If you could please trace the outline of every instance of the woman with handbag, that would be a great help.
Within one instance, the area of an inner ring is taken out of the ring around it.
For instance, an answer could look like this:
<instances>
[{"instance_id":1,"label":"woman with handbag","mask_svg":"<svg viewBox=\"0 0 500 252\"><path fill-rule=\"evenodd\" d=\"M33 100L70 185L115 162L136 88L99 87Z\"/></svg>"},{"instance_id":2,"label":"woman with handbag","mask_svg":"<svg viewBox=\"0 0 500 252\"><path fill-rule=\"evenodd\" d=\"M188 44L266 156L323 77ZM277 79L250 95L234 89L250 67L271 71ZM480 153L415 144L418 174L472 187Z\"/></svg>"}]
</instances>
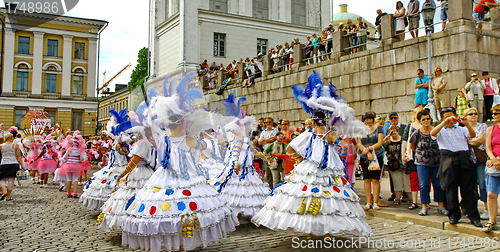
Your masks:
<instances>
[{"instance_id":1,"label":"woman with handbag","mask_svg":"<svg viewBox=\"0 0 500 252\"><path fill-rule=\"evenodd\" d=\"M401 1L397 1L396 6L396 10L393 16L396 20L396 33L399 34L400 40L403 41L404 41L405 37L405 29L408 24L407 18L405 16L405 9L402 2Z\"/></svg>"},{"instance_id":2,"label":"woman with handbag","mask_svg":"<svg viewBox=\"0 0 500 252\"><path fill-rule=\"evenodd\" d=\"M500 122L500 104L491 108L493 119L496 124L487 128L486 135L486 151L489 160L486 162L485 177L485 181L488 198L489 222L481 229L485 232L489 232L492 230L497 230L496 217L497 219L498 203L497 198L500 193Z\"/></svg>"},{"instance_id":3,"label":"woman with handbag","mask_svg":"<svg viewBox=\"0 0 500 252\"><path fill-rule=\"evenodd\" d=\"M479 114L476 108L470 108L464 111L464 116L466 116L468 120L470 125L474 130L476 134L476 137L469 141L470 152L471 158L476 168L477 179L477 183L479 187L479 193L476 186L476 198L482 201L485 206L485 210L480 216L481 219L485 220L489 219L488 207L487 200L487 195L485 181L485 168L487 157L488 157L485 150L486 147L485 142L485 136L487 128L486 123L478 123L479 116L477 115Z\"/></svg>"},{"instance_id":4,"label":"woman with handbag","mask_svg":"<svg viewBox=\"0 0 500 252\"><path fill-rule=\"evenodd\" d=\"M431 124L430 112L424 109L418 112L416 116L422 127L415 132L414 132L409 140L411 149L415 152L415 161L420 188L422 208L418 215L424 216L427 215L430 202L430 182L432 182L434 193L434 201L438 203L438 212L444 215L448 215L448 212L444 206L444 194L440 184L440 180L437 176L440 162L440 157L439 146L436 139L430 135L430 133L434 127Z\"/></svg>"},{"instance_id":5,"label":"woman with handbag","mask_svg":"<svg viewBox=\"0 0 500 252\"><path fill-rule=\"evenodd\" d=\"M379 201L381 169L383 165L383 151L382 147L384 136L382 128L378 127L378 125L374 123L375 115L371 112L367 112L362 116L362 120L369 128L369 134L365 137L361 138L357 138L358 155L360 156L360 163L363 171L364 187L365 194L367 198L367 203L363 209L367 210L371 208L375 210L379 210ZM373 196L371 191L373 185Z\"/></svg>"},{"instance_id":6,"label":"woman with handbag","mask_svg":"<svg viewBox=\"0 0 500 252\"><path fill-rule=\"evenodd\" d=\"M411 210L419 208L418 201L418 193L420 190L419 180L417 170L415 163L415 156L410 146L410 139L413 133L422 127L422 126L418 120L416 120L416 115L424 109L422 107L418 107L413 110L411 124L406 127L403 134L402 155L402 161L406 168L405 172L410 175L411 196L410 205L409 209Z\"/></svg>"},{"instance_id":7,"label":"woman with handbag","mask_svg":"<svg viewBox=\"0 0 500 252\"><path fill-rule=\"evenodd\" d=\"M410 178L408 174L405 174L404 168L401 164L401 153L402 138L399 134L399 130L397 126L392 126L388 129L390 133L384 138L384 147L386 156L388 161L387 164L393 183L394 187L394 192L396 197L393 204L398 205L402 202L401 201L403 190L410 191Z\"/></svg>"}]
</instances>

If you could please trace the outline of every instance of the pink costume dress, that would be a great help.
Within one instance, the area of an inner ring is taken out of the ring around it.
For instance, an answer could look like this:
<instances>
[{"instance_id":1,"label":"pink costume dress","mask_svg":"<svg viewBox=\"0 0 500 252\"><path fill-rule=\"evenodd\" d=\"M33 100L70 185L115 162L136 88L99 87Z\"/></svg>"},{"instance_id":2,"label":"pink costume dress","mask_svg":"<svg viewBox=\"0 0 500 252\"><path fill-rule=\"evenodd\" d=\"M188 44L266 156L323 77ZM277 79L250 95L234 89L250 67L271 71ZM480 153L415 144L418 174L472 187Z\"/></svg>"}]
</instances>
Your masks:
<instances>
[{"instance_id":1,"label":"pink costume dress","mask_svg":"<svg viewBox=\"0 0 500 252\"><path fill-rule=\"evenodd\" d=\"M38 170L38 165L40 161L41 160L37 160L32 163L30 163L30 161L35 159L40 153L39 144L35 143L34 143L30 146L32 146L28 154L28 166L30 170Z\"/></svg>"},{"instance_id":2,"label":"pink costume dress","mask_svg":"<svg viewBox=\"0 0 500 252\"><path fill-rule=\"evenodd\" d=\"M86 153L81 151L80 150L79 148L75 147L70 147L67 151L63 158L65 161L61 168L60 174L64 176L65 175L69 173L75 173L80 174L82 170L81 160L84 160L85 158Z\"/></svg>"},{"instance_id":3,"label":"pink costume dress","mask_svg":"<svg viewBox=\"0 0 500 252\"><path fill-rule=\"evenodd\" d=\"M38 164L38 170L40 174L50 174L54 173L57 168L57 163L55 159L56 159L58 153L56 151L53 143L49 141L45 142L42 148L44 151L44 153L40 159L39 163Z\"/></svg>"},{"instance_id":4,"label":"pink costume dress","mask_svg":"<svg viewBox=\"0 0 500 252\"><path fill-rule=\"evenodd\" d=\"M87 171L91 170L91 165L90 160L92 160L92 154L89 149L85 150L85 152L87 156L87 160L83 161L82 164L82 171L81 175L83 175L84 172Z\"/></svg>"}]
</instances>

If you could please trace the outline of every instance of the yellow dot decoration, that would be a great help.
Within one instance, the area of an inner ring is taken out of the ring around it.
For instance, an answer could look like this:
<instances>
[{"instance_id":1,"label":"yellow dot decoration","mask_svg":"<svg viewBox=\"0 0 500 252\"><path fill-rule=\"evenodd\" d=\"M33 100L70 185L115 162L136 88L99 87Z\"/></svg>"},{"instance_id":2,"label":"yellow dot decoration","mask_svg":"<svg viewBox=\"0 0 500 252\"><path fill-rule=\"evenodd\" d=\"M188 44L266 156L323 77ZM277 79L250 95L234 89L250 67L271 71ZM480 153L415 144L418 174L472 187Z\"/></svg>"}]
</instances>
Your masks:
<instances>
[{"instance_id":1,"label":"yellow dot decoration","mask_svg":"<svg viewBox=\"0 0 500 252\"><path fill-rule=\"evenodd\" d=\"M328 191L323 191L323 193L325 196L329 196L332 194Z\"/></svg>"},{"instance_id":2,"label":"yellow dot decoration","mask_svg":"<svg viewBox=\"0 0 500 252\"><path fill-rule=\"evenodd\" d=\"M167 202L165 202L161 204L161 209L164 211L166 211L170 209L170 204Z\"/></svg>"},{"instance_id":3,"label":"yellow dot decoration","mask_svg":"<svg viewBox=\"0 0 500 252\"><path fill-rule=\"evenodd\" d=\"M114 172L110 172L108 176L111 176L113 173Z\"/></svg>"},{"instance_id":4,"label":"yellow dot decoration","mask_svg":"<svg viewBox=\"0 0 500 252\"><path fill-rule=\"evenodd\" d=\"M356 194L353 193L352 195L355 200L357 199L357 198Z\"/></svg>"},{"instance_id":5,"label":"yellow dot decoration","mask_svg":"<svg viewBox=\"0 0 500 252\"><path fill-rule=\"evenodd\" d=\"M336 184L340 184L342 182L340 178L339 177L335 177L334 180L334 181Z\"/></svg>"},{"instance_id":6,"label":"yellow dot decoration","mask_svg":"<svg viewBox=\"0 0 500 252\"><path fill-rule=\"evenodd\" d=\"M152 191L153 192L155 193L160 191L160 188L156 187L154 187Z\"/></svg>"},{"instance_id":7,"label":"yellow dot decoration","mask_svg":"<svg viewBox=\"0 0 500 252\"><path fill-rule=\"evenodd\" d=\"M137 205L137 202L135 202L132 208L133 209L135 209Z\"/></svg>"}]
</instances>

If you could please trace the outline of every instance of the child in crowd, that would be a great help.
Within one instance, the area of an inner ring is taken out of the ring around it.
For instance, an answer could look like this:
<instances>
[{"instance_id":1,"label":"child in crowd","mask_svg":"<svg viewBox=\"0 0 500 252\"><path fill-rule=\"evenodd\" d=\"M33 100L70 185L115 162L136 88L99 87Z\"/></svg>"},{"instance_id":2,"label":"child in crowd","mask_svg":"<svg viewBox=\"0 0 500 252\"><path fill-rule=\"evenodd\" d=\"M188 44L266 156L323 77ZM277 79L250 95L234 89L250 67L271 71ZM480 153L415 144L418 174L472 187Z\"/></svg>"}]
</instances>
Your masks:
<instances>
[{"instance_id":1,"label":"child in crowd","mask_svg":"<svg viewBox=\"0 0 500 252\"><path fill-rule=\"evenodd\" d=\"M458 116L462 116L464 115L464 111L469 108L469 103L470 99L467 94L466 90L464 88L460 88L456 91L458 91L458 95L454 100L454 106L456 109L457 114Z\"/></svg>"}]
</instances>

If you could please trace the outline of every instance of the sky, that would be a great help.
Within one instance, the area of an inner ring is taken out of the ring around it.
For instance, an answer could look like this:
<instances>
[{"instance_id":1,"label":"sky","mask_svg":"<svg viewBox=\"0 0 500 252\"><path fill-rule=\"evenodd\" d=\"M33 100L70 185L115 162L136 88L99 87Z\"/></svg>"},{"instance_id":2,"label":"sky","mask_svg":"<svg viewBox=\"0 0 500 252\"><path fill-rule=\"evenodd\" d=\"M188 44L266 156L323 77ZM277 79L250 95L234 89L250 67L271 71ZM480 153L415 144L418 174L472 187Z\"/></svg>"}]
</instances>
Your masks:
<instances>
[{"instance_id":1,"label":"sky","mask_svg":"<svg viewBox=\"0 0 500 252\"><path fill-rule=\"evenodd\" d=\"M137 56L140 49L148 46L148 0L135 1L129 0L80 0L76 6L64 16L69 16L103 20L109 22L108 26L101 33L101 38L99 72L99 85L103 85L103 72L106 71L106 79L108 80L129 63L133 64L110 85L112 91L114 88L114 84L127 84L130 79L131 72L135 67L137 63Z\"/></svg>"}]
</instances>

